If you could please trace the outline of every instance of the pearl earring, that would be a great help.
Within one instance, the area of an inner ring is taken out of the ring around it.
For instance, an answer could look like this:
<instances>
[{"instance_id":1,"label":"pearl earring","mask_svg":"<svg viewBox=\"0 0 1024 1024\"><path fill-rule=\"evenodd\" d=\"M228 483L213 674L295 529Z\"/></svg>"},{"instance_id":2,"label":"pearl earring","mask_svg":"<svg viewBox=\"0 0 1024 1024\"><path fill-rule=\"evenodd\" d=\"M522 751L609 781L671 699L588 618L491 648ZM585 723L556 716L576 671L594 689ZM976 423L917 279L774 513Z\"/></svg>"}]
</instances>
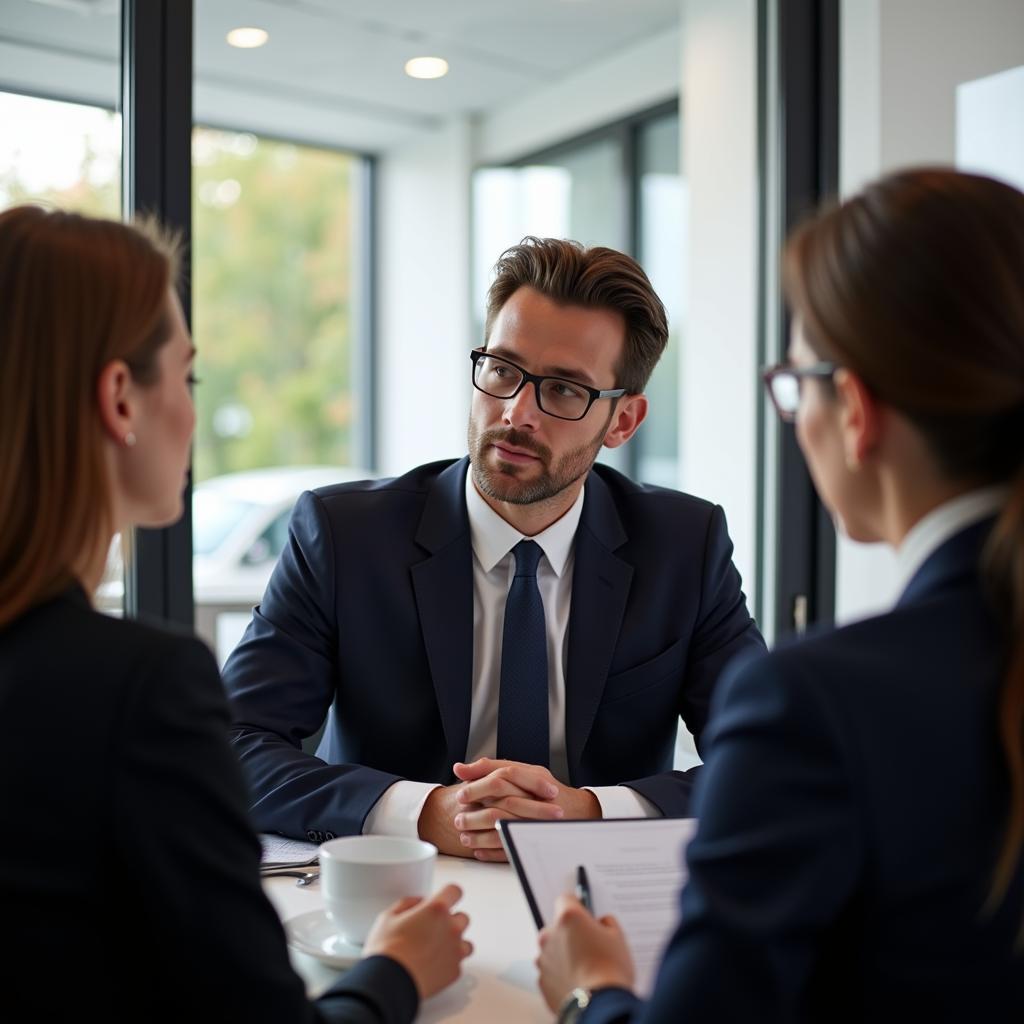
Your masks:
<instances>
[{"instance_id":1,"label":"pearl earring","mask_svg":"<svg viewBox=\"0 0 1024 1024\"><path fill-rule=\"evenodd\" d=\"M123 438L124 445L127 447L135 447L137 440L136 435L132 431L128 431Z\"/></svg>"}]
</instances>

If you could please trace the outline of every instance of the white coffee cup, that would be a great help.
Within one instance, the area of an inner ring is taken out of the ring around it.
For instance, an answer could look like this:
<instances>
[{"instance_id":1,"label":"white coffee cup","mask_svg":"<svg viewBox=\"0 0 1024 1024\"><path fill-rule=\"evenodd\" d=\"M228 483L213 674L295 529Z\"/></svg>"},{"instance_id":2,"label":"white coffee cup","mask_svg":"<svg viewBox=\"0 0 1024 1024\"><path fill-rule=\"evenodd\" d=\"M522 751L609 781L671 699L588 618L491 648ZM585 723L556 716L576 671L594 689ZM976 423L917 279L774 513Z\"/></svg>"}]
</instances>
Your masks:
<instances>
[{"instance_id":1,"label":"white coffee cup","mask_svg":"<svg viewBox=\"0 0 1024 1024\"><path fill-rule=\"evenodd\" d=\"M361 835L337 838L322 844L319 849L320 882L327 915L344 941L357 945L363 944L377 915L402 897L426 896L430 893L437 850L436 846L418 839L386 836Z\"/></svg>"}]
</instances>

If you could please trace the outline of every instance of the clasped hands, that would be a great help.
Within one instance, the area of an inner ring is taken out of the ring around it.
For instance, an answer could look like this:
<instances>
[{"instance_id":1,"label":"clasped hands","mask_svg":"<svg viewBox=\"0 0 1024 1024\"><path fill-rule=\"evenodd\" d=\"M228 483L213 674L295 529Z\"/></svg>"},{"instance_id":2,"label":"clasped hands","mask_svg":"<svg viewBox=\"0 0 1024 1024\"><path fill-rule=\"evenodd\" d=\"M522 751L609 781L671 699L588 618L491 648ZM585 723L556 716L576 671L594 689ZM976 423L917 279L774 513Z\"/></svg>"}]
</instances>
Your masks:
<instances>
[{"instance_id":1,"label":"clasped hands","mask_svg":"<svg viewBox=\"0 0 1024 1024\"><path fill-rule=\"evenodd\" d=\"M439 852L486 861L502 861L506 859L496 828L498 819L566 820L602 817L600 803L592 792L563 785L545 767L483 757L471 763L456 763L452 768L459 782L430 792L419 818L419 836L437 845ZM593 918L574 896L566 895L558 900L554 923L540 932L540 953L537 960L540 988L549 1007L554 1011L574 986L596 989L608 986L631 988L634 982L632 958L621 930L613 917Z\"/></svg>"},{"instance_id":2,"label":"clasped hands","mask_svg":"<svg viewBox=\"0 0 1024 1024\"><path fill-rule=\"evenodd\" d=\"M470 763L456 763L452 770L460 781L450 786L437 788L429 794L420 815L418 829L421 838L434 844L441 853L490 861L506 861L496 826L500 819L566 820L602 817L600 804L593 792L564 785L557 780L546 767L490 758L482 758Z\"/></svg>"}]
</instances>

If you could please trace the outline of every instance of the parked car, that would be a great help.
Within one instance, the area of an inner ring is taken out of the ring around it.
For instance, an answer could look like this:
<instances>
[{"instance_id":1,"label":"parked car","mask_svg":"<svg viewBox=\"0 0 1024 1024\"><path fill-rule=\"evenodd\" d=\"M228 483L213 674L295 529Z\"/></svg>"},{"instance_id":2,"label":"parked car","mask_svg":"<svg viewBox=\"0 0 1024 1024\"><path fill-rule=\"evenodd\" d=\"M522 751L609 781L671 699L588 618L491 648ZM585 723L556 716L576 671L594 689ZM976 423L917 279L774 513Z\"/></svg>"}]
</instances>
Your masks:
<instances>
[{"instance_id":1,"label":"parked car","mask_svg":"<svg viewBox=\"0 0 1024 1024\"><path fill-rule=\"evenodd\" d=\"M287 540L288 523L295 501L304 491L334 483L367 478L370 474L362 470L322 466L278 467L227 474L201 482L194 489L192 505L193 551L193 578L197 603L237 604L251 606L259 602L274 565Z\"/></svg>"},{"instance_id":2,"label":"parked car","mask_svg":"<svg viewBox=\"0 0 1024 1024\"><path fill-rule=\"evenodd\" d=\"M302 492L330 484L373 477L367 470L332 466L284 466L226 474L200 482L194 487L192 502L193 553L193 578L196 612L196 631L212 646L221 664L240 637L254 605L259 602L277 560L287 541L289 516L296 501ZM103 583L97 593L97 605L117 615L123 606L124 585L120 542L115 538Z\"/></svg>"}]
</instances>

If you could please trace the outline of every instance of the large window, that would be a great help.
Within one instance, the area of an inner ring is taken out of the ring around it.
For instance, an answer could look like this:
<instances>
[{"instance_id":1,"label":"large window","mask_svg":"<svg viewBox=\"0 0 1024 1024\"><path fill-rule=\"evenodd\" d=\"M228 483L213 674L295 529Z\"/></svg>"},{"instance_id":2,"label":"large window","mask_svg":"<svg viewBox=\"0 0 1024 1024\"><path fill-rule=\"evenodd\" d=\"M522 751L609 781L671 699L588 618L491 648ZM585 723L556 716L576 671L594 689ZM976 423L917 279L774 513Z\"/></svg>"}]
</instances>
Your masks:
<instances>
[{"instance_id":1,"label":"large window","mask_svg":"<svg viewBox=\"0 0 1024 1024\"><path fill-rule=\"evenodd\" d=\"M679 171L678 114L673 103L670 108L646 114L508 166L478 168L473 181L473 216L474 308L481 318L493 264L502 251L526 235L572 238L587 245L605 245L633 254L645 268L668 311L670 328L670 342L647 387L651 401L649 417L629 446L602 452L600 459L642 480L674 487L679 483L677 398L679 330L682 319L684 186Z\"/></svg>"},{"instance_id":2,"label":"large window","mask_svg":"<svg viewBox=\"0 0 1024 1024\"><path fill-rule=\"evenodd\" d=\"M0 209L26 202L38 202L99 216L118 217L120 212L121 135L120 117L113 110L10 93L0 92L0 122L4 127L0 137Z\"/></svg>"},{"instance_id":3,"label":"large window","mask_svg":"<svg viewBox=\"0 0 1024 1024\"><path fill-rule=\"evenodd\" d=\"M0 209L24 203L38 203L98 216L119 217L121 200L121 117L112 109L0 91L0 123L5 127L0 136ZM98 608L118 616L123 613L124 597L122 538L115 536L101 584L95 597Z\"/></svg>"},{"instance_id":4,"label":"large window","mask_svg":"<svg viewBox=\"0 0 1024 1024\"><path fill-rule=\"evenodd\" d=\"M192 142L193 176L192 328L198 351L197 425L193 462L193 571L197 629L223 660L234 646L286 540L287 517L300 491L354 475L361 476L357 431L359 404L369 398L356 387L354 357L359 338L358 230L365 160L351 154L261 137L249 132L195 127Z\"/></svg>"}]
</instances>

